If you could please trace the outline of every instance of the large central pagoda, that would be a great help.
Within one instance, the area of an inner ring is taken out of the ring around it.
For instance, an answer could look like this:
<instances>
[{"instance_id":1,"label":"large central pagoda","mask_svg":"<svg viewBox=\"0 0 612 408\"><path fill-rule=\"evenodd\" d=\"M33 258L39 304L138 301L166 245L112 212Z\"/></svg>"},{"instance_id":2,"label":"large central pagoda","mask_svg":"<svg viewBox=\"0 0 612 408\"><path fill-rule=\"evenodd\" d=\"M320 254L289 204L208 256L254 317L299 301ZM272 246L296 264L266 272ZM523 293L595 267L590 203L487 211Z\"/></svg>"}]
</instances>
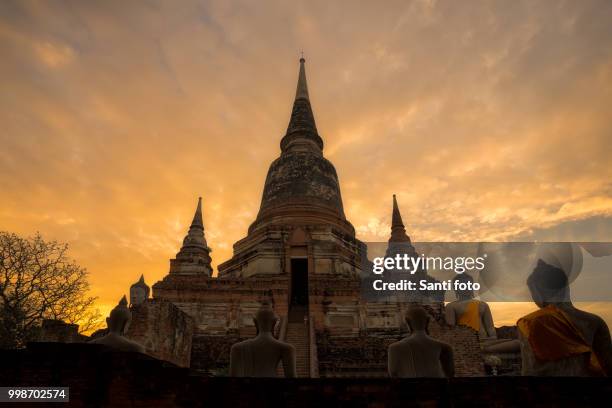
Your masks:
<instances>
[{"instance_id":1,"label":"large central pagoda","mask_svg":"<svg viewBox=\"0 0 612 408\"><path fill-rule=\"evenodd\" d=\"M304 59L301 58L297 88L291 116L286 133L280 142L281 154L270 166L265 183L259 212L256 219L249 228L247 237L234 244L234 257L219 266L219 277L246 277L285 274L290 274L298 269L306 274L337 274L354 277L359 274L360 260L358 255L360 244L355 238L355 229L345 217L338 178L334 166L323 155L323 141L317 130L308 92Z\"/></svg>"}]
</instances>

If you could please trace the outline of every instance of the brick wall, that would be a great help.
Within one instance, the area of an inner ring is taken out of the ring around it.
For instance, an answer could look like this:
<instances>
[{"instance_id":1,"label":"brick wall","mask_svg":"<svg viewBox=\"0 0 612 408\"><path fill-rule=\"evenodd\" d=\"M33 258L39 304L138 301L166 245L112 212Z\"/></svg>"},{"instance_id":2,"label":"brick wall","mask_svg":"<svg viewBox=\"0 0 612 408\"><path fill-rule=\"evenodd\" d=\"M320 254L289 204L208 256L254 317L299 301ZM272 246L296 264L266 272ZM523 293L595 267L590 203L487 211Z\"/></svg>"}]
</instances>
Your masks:
<instances>
[{"instance_id":1,"label":"brick wall","mask_svg":"<svg viewBox=\"0 0 612 408\"><path fill-rule=\"evenodd\" d=\"M281 317L287 315L288 281L286 277L249 279L235 278L210 278L199 276L173 276L169 275L153 286L154 298L174 303L194 319L196 333L207 334L226 335L235 330L251 331L253 315L264 300L271 302L276 313Z\"/></svg>"},{"instance_id":2,"label":"brick wall","mask_svg":"<svg viewBox=\"0 0 612 408\"><path fill-rule=\"evenodd\" d=\"M331 337L326 331L317 336L317 345L320 375L324 377L347 377L373 376L382 377L387 376L387 350L390 344L401 339L401 336L365 335L354 337ZM464 327L446 328L435 324L430 324L430 334L435 338L448 343L453 347L456 377L470 377L486 375L485 367L482 359L477 335L473 330Z\"/></svg>"},{"instance_id":3,"label":"brick wall","mask_svg":"<svg viewBox=\"0 0 612 408\"><path fill-rule=\"evenodd\" d=\"M482 376L486 374L480 346L478 333L469 327L461 326L449 327L445 324L438 321L430 322L429 331L431 336L439 340L450 344L453 348L455 367L455 376L460 377Z\"/></svg>"},{"instance_id":4,"label":"brick wall","mask_svg":"<svg viewBox=\"0 0 612 408\"><path fill-rule=\"evenodd\" d=\"M374 377L382 377L387 376L387 348L392 342L397 341L397 338L384 338L368 336L348 337L339 338L329 336L329 334L324 332L317 336L317 346L319 365L319 372L321 377L361 377L365 376Z\"/></svg>"},{"instance_id":5,"label":"brick wall","mask_svg":"<svg viewBox=\"0 0 612 408\"><path fill-rule=\"evenodd\" d=\"M148 354L162 360L171 362L179 366L188 367L190 363L192 342L194 331L194 324L192 318L183 312L172 303L158 300L149 300L131 308L132 316L132 321L125 336L144 346Z\"/></svg>"},{"instance_id":6,"label":"brick wall","mask_svg":"<svg viewBox=\"0 0 612 408\"><path fill-rule=\"evenodd\" d=\"M0 350L0 385L41 386L57 385L70 387L70 404L60 404L67 407L142 407L165 406L190 407L247 407L251 408L276 406L297 407L343 406L368 407L446 406L562 406L601 407L603 402L612 398L612 381L608 378L545 378L523 377L491 377L443 379L328 378L304 379L210 378L138 353L112 352L104 346L84 344L37 343L25 350ZM18 403L18 407L43 406L39 404Z\"/></svg>"},{"instance_id":7,"label":"brick wall","mask_svg":"<svg viewBox=\"0 0 612 408\"><path fill-rule=\"evenodd\" d=\"M226 376L229 371L229 363L230 349L233 344L245 339L236 334L227 336L217 336L197 335L193 338L192 349L192 363L191 368L207 374L222 376Z\"/></svg>"}]
</instances>

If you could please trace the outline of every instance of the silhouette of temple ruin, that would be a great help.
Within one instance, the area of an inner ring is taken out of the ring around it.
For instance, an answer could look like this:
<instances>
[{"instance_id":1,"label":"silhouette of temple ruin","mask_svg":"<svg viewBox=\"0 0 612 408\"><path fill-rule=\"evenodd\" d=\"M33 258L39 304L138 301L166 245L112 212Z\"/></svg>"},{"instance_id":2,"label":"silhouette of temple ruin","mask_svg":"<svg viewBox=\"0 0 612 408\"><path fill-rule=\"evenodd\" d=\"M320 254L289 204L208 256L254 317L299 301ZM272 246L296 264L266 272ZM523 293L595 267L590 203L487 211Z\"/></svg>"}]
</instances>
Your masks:
<instances>
[{"instance_id":1,"label":"silhouette of temple ruin","mask_svg":"<svg viewBox=\"0 0 612 408\"><path fill-rule=\"evenodd\" d=\"M205 238L201 198L181 249L171 262L168 276L153 285L153 297L132 306L133 320L127 335L144 345L150 355L215 375L226 373L231 345L255 334L252 317L264 301L269 302L281 319L275 331L279 338L294 345L297 353L297 372L299 377L386 376L386 347L408 332L403 317L411 302L420 301L433 317L429 330L431 335L449 343L455 347L457 376L481 375L485 373L476 332L466 327L448 327L443 323L443 299L403 299L386 302L370 302L361 297L361 277L370 272L362 270L363 260L367 258L366 245L356 238L354 227L345 216L338 177L333 164L323 156L324 143L317 129L308 91L304 58L300 62L296 93L288 128L280 142L281 154L270 166L264 187L259 211L246 236L234 244L232 258L218 265L218 276L212 276L210 249ZM400 215L398 203L394 198L389 250L414 252ZM422 277L428 278L426 271L419 271Z\"/></svg>"}]
</instances>

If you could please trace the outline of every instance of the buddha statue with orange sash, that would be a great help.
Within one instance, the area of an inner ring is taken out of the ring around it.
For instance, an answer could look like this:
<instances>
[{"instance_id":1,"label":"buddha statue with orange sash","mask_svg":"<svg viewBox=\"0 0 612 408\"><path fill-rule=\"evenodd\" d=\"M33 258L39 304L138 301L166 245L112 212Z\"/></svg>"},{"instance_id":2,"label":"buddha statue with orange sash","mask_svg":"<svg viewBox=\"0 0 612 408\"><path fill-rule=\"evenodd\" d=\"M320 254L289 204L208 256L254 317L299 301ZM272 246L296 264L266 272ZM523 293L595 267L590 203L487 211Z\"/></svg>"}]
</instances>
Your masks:
<instances>
[{"instance_id":1,"label":"buddha statue with orange sash","mask_svg":"<svg viewBox=\"0 0 612 408\"><path fill-rule=\"evenodd\" d=\"M568 278L562 269L548 264L540 259L527 281L531 295L539 310L520 318L517 323L519 341L490 346L486 351L500 353L520 350L522 361L522 374L529 376L609 376L612 372L612 347L609 330L605 322L598 316L575 308L571 302Z\"/></svg>"},{"instance_id":2,"label":"buddha statue with orange sash","mask_svg":"<svg viewBox=\"0 0 612 408\"><path fill-rule=\"evenodd\" d=\"M470 327L479 333L481 341L495 340L497 338L492 316L490 309L487 303L476 299L473 290L469 289L467 290L455 290L457 300L450 303L446 306L445 313L446 321L450 326L461 325ZM455 281L466 282L464 283L473 282L473 278L465 273L456 276Z\"/></svg>"}]
</instances>

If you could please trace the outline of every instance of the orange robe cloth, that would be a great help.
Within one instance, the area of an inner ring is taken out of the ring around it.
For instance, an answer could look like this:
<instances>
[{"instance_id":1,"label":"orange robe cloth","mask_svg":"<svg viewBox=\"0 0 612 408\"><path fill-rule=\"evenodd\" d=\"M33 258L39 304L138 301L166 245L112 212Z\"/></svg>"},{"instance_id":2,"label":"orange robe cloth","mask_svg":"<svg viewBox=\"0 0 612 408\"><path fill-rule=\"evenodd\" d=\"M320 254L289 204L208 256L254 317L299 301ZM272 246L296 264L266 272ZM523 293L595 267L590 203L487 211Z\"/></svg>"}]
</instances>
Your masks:
<instances>
[{"instance_id":1,"label":"orange robe cloth","mask_svg":"<svg viewBox=\"0 0 612 408\"><path fill-rule=\"evenodd\" d=\"M474 299L467 304L465 309L462 315L458 318L457 323L463 325L470 327L479 333L480 329L481 323L479 307L480 302Z\"/></svg>"},{"instance_id":2,"label":"orange robe cloth","mask_svg":"<svg viewBox=\"0 0 612 408\"><path fill-rule=\"evenodd\" d=\"M574 325L564 311L553 305L549 305L518 320L517 325L521 333L527 340L535 357L540 360L547 361L554 361L581 354L589 353L591 370L602 375L603 371L597 357L579 329Z\"/></svg>"}]
</instances>

